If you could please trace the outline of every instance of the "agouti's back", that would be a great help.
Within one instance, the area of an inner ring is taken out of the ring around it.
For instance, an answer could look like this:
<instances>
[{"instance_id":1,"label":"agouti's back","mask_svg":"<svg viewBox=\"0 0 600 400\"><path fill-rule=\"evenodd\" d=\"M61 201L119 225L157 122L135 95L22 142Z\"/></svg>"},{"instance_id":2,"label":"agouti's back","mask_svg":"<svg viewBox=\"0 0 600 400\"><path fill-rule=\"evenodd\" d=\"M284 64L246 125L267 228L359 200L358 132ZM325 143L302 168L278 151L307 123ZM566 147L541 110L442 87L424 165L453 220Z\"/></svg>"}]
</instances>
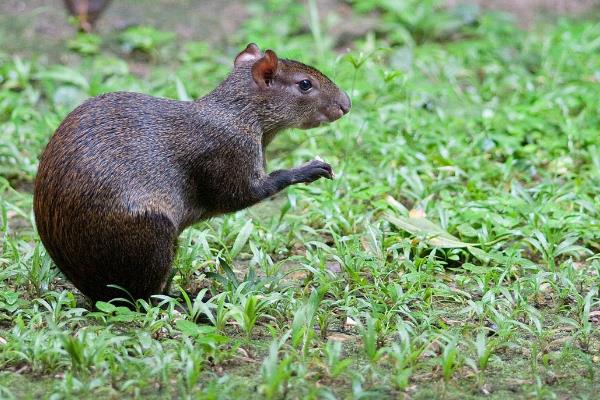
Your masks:
<instances>
[{"instance_id":1,"label":"agouti's back","mask_svg":"<svg viewBox=\"0 0 600 400\"><path fill-rule=\"evenodd\" d=\"M250 45L236 58L235 69L223 83L207 96L193 102L167 100L136 93L116 92L92 98L74 110L61 124L51 139L41 158L35 185L34 208L38 232L49 254L64 273L83 293L97 301L126 296L124 292L106 286L117 285L127 290L133 298L144 298L163 292L169 278L178 235L189 225L201 219L247 207L294 183L310 182L323 176L332 177L329 164L315 160L297 168L267 174L264 170L264 148L278 131L291 127L307 128L337 119L350 109L349 97L318 71L293 61L280 60L269 50L263 55L255 45Z\"/></svg>"},{"instance_id":2,"label":"agouti's back","mask_svg":"<svg viewBox=\"0 0 600 400\"><path fill-rule=\"evenodd\" d=\"M92 98L77 108L63 121L50 141L41 159L36 186L45 190L36 191L36 204L63 208L105 208L108 202L112 208L119 208L123 211L137 212L136 208L149 201L163 212L169 208L173 223L179 225L183 216L182 207L187 196L182 192L189 177L183 169L178 167L177 142L188 141L194 117L201 118L192 110L198 107L195 103L156 98L138 93L116 92ZM198 151L210 151L211 145L198 146ZM44 199L53 200L47 204Z\"/></svg>"}]
</instances>

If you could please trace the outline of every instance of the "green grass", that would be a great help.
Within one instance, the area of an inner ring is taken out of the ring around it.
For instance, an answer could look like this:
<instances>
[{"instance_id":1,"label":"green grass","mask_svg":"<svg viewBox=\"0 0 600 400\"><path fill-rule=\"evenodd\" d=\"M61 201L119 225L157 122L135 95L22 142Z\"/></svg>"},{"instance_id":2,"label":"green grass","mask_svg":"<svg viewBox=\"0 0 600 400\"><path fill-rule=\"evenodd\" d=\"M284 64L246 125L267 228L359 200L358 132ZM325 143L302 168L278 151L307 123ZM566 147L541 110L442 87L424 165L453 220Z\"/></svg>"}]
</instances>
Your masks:
<instances>
[{"instance_id":1,"label":"green grass","mask_svg":"<svg viewBox=\"0 0 600 400\"><path fill-rule=\"evenodd\" d=\"M494 398L595 398L600 387L600 300L598 290L600 267L600 113L600 24L565 19L522 32L502 15L475 15L475 21L411 2L400 19L389 1L352 1L364 13L378 7L382 23L378 31L357 39L349 52L335 52L327 34L331 21L319 22L318 10L310 1L306 9L293 2L266 2L279 17L266 27L262 5L250 7L254 13L227 47L169 41L170 35L145 29L119 36L121 50L85 37L66 44L64 52L83 51L72 65L49 65L37 58L19 59L0 53L0 398L292 398ZM237 52L250 40L273 47L281 56L300 59L324 71L352 96L353 112L333 125L308 131L290 131L276 139L269 150L269 169L293 166L318 155L332 164L338 178L295 187L256 207L198 224L182 234L172 295L158 298L157 306L138 301L135 311L100 302L95 312L55 268L39 241L32 223L31 190L39 155L55 128L71 109L87 97L114 90L133 90L177 99L203 95L227 73ZM141 79L128 70L133 57L149 65L149 75ZM195 299L180 295L179 287L198 294ZM214 295L207 303L202 300L206 291ZM154 38L140 43L140 33Z\"/></svg>"}]
</instances>

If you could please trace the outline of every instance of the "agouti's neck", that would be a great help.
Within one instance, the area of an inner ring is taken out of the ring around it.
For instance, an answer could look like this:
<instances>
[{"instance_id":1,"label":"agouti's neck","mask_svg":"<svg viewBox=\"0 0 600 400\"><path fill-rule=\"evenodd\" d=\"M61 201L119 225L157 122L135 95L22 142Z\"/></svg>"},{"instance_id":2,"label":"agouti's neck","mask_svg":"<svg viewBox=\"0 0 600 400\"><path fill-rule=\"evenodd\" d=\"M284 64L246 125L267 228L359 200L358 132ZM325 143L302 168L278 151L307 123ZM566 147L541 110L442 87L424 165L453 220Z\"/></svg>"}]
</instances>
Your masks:
<instances>
[{"instance_id":1,"label":"agouti's neck","mask_svg":"<svg viewBox=\"0 0 600 400\"><path fill-rule=\"evenodd\" d=\"M229 76L216 88L204 97L197 99L196 103L218 115L219 123L229 127L235 127L255 136L260 142L265 138L267 143L280 131L287 128L284 122L266 99L252 91L252 83L236 71Z\"/></svg>"}]
</instances>

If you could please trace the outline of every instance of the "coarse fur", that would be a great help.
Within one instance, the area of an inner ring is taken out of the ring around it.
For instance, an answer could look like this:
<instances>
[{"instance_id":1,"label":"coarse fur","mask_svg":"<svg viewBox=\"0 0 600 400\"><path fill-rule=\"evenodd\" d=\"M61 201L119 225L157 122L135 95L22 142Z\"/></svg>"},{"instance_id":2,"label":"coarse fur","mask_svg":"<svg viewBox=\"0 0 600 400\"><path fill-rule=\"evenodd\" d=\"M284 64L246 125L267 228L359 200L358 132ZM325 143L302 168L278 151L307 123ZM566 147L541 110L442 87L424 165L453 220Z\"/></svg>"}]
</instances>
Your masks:
<instances>
[{"instance_id":1,"label":"coarse fur","mask_svg":"<svg viewBox=\"0 0 600 400\"><path fill-rule=\"evenodd\" d=\"M278 192L291 184L332 177L331 166L320 160L313 160L299 167L267 173L265 169L264 149L277 133L288 128L310 128L339 118L350 110L350 99L332 81L316 70L299 62L280 59L269 49L263 55L255 44L250 44L237 56L233 71L217 88L203 98L189 102L158 98L138 93L122 92L109 93L87 100L68 115L52 137L41 158L35 184L34 209L37 228L43 244L54 261L75 286L94 301L122 297L125 293L106 285L117 285L127 290L134 298L146 298L164 291L170 276L178 236L189 225L209 217L246 208ZM305 91L299 89L299 82L309 80L311 88Z\"/></svg>"}]
</instances>

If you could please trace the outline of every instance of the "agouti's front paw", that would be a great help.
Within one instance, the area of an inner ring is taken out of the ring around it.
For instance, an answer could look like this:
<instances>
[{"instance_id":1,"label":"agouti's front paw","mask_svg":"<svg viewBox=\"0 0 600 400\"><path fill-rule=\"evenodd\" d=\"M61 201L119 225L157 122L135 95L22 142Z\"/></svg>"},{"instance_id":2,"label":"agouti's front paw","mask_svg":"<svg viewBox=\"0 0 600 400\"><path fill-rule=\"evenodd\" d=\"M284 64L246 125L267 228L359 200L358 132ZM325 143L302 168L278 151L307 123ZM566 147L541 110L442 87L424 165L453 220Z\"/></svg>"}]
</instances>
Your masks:
<instances>
[{"instance_id":1,"label":"agouti's front paw","mask_svg":"<svg viewBox=\"0 0 600 400\"><path fill-rule=\"evenodd\" d=\"M297 182L310 183L322 177L329 179L333 179L334 175L331 166L327 163L318 158L315 159L310 161L298 168Z\"/></svg>"}]
</instances>

